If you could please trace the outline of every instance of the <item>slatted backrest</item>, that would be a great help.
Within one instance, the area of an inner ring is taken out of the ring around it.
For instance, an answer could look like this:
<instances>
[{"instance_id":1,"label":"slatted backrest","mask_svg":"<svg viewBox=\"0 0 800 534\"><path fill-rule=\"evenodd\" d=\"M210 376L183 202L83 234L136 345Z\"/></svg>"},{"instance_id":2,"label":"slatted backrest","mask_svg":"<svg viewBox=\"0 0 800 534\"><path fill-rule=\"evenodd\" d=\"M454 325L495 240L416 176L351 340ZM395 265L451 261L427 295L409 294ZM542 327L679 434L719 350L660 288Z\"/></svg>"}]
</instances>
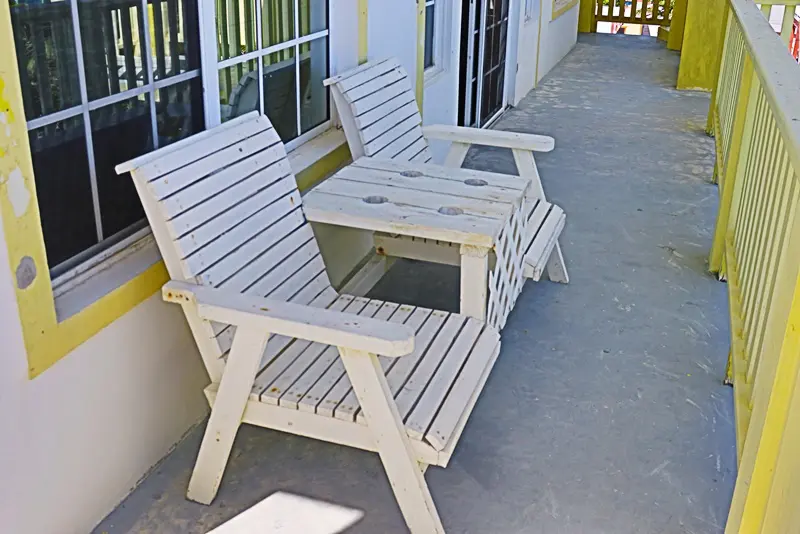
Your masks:
<instances>
[{"instance_id":1,"label":"slatted backrest","mask_svg":"<svg viewBox=\"0 0 800 534\"><path fill-rule=\"evenodd\" d=\"M335 299L314 234L302 211L302 201L282 142L267 118L253 113L118 167L118 172L130 170L158 244L172 278L237 292L307 304L318 298ZM212 325L221 355L229 349L233 330L226 325Z\"/></svg>"},{"instance_id":2,"label":"slatted backrest","mask_svg":"<svg viewBox=\"0 0 800 534\"><path fill-rule=\"evenodd\" d=\"M407 73L395 57L366 63L353 70L326 80L325 84L330 86L353 157L369 156L406 161L430 161L432 157L421 127L422 120Z\"/></svg>"}]
</instances>

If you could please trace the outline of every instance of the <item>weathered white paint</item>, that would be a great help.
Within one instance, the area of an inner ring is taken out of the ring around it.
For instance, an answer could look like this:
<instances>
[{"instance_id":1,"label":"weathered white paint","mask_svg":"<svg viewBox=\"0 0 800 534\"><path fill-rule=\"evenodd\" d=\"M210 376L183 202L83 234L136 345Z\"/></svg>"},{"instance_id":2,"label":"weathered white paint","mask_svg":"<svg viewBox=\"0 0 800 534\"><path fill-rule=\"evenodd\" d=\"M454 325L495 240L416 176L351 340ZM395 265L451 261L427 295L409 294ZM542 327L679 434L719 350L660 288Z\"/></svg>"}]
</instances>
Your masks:
<instances>
[{"instance_id":1,"label":"weathered white paint","mask_svg":"<svg viewBox=\"0 0 800 534\"><path fill-rule=\"evenodd\" d=\"M577 32L579 8L579 3L556 19L552 21L552 0L542 0L542 17L540 47L539 53L538 80L542 79L575 45L577 41Z\"/></svg>"},{"instance_id":2,"label":"weathered white paint","mask_svg":"<svg viewBox=\"0 0 800 534\"><path fill-rule=\"evenodd\" d=\"M540 12L542 0L533 0L532 17L526 18L525 10L525 0L521 0L520 5L521 14L519 18L518 31L517 61L518 69L516 76L514 96L511 104L516 106L529 91L533 89L536 83L536 66L539 43ZM551 0L543 0L546 2Z\"/></svg>"},{"instance_id":3,"label":"weathered white paint","mask_svg":"<svg viewBox=\"0 0 800 534\"><path fill-rule=\"evenodd\" d=\"M207 409L201 390L208 380L180 310L161 301L156 294L93 337L34 380L28 381L26 357L4 238L0 230L0 328L3 350L0 359L0 428L4 428L0 442L0 470L4 478L0 490L0 514L4 531L20 534L79 533L88 531L117 505L144 474L163 457L188 429L205 415Z\"/></svg>"},{"instance_id":4,"label":"weathered white paint","mask_svg":"<svg viewBox=\"0 0 800 534\"><path fill-rule=\"evenodd\" d=\"M31 195L25 184L25 180L19 167L16 167L9 175L6 181L0 176L0 184L6 182L6 193L13 210L16 217L21 217L26 212L31 199Z\"/></svg>"}]
</instances>

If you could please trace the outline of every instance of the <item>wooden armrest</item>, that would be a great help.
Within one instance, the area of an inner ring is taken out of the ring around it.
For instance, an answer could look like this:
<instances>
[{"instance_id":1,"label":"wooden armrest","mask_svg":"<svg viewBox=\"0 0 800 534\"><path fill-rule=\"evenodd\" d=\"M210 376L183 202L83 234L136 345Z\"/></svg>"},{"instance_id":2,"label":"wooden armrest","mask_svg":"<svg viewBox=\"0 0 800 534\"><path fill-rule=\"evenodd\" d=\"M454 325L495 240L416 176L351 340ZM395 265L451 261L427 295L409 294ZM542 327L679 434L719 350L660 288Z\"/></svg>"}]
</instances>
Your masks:
<instances>
[{"instance_id":1,"label":"wooden armrest","mask_svg":"<svg viewBox=\"0 0 800 534\"><path fill-rule=\"evenodd\" d=\"M408 326L346 313L269 299L254 297L179 281L170 281L162 287L162 295L165 301L181 304L194 303L201 318L239 326L255 326L271 333L392 357L398 357L414 352L414 331Z\"/></svg>"},{"instance_id":2,"label":"wooden armrest","mask_svg":"<svg viewBox=\"0 0 800 534\"><path fill-rule=\"evenodd\" d=\"M552 137L539 135L505 131L480 129L466 127L443 125L423 126L423 135L428 138L471 144L545 152L553 151L556 142Z\"/></svg>"}]
</instances>

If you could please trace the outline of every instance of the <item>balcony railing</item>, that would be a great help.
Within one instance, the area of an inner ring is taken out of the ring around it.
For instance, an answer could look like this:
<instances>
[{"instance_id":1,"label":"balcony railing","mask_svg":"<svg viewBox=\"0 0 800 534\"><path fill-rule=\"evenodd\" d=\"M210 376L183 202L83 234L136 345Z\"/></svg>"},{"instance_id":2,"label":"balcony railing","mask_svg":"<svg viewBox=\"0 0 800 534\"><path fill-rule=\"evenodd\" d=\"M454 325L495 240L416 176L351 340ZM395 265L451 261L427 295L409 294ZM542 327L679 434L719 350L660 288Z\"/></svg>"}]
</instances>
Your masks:
<instances>
[{"instance_id":1,"label":"balcony railing","mask_svg":"<svg viewBox=\"0 0 800 534\"><path fill-rule=\"evenodd\" d=\"M800 222L800 101L800 67L786 50L792 30L794 6L787 8L780 38L767 20L771 4L760 7L750 0L730 0L720 74L712 110L717 142L717 174L721 197L713 248L709 261L710 269L728 279L731 322L731 374L734 390L739 472L726 532L787 532L796 530L800 515L796 500L800 497L800 481L796 477L800 464L800 374Z\"/></svg>"}]
</instances>

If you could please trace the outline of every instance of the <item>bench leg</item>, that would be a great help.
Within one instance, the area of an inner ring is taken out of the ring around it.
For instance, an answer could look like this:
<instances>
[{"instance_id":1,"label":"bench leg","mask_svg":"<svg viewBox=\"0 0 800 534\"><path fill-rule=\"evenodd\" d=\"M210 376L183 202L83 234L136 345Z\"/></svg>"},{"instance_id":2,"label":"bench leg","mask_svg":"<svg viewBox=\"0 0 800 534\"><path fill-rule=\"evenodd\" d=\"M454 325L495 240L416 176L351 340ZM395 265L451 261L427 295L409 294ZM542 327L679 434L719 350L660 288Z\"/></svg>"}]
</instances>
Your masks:
<instances>
[{"instance_id":1,"label":"bench leg","mask_svg":"<svg viewBox=\"0 0 800 534\"><path fill-rule=\"evenodd\" d=\"M549 280L551 281L565 284L569 282L569 278L559 243L557 241L551 253L546 265L546 272Z\"/></svg>"},{"instance_id":2,"label":"bench leg","mask_svg":"<svg viewBox=\"0 0 800 534\"><path fill-rule=\"evenodd\" d=\"M467 245L461 245L460 250L461 257L460 280L460 313L483 321L486 319L487 311L489 248Z\"/></svg>"},{"instance_id":3,"label":"bench leg","mask_svg":"<svg viewBox=\"0 0 800 534\"><path fill-rule=\"evenodd\" d=\"M216 495L252 388L269 335L264 330L239 326L236 332L226 366L222 377L189 484L186 498L205 504L210 504Z\"/></svg>"},{"instance_id":4,"label":"bench leg","mask_svg":"<svg viewBox=\"0 0 800 534\"><path fill-rule=\"evenodd\" d=\"M422 469L410 444L406 431L377 356L366 352L356 351L339 347L342 360L371 432L374 436L376 447L405 520L412 534L444 534L444 530L423 475Z\"/></svg>"}]
</instances>

